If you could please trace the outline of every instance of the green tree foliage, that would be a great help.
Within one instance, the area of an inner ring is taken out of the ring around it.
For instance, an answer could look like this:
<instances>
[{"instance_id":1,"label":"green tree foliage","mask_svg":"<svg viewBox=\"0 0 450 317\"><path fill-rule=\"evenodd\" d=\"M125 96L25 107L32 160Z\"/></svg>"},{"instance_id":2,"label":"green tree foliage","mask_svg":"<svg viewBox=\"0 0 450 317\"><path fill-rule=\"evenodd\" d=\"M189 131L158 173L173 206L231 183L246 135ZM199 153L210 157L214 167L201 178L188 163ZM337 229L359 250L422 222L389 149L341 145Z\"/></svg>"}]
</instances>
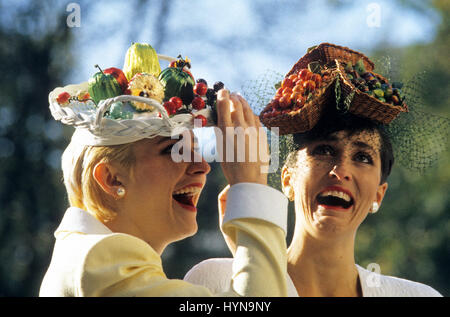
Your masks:
<instances>
[{"instance_id":1,"label":"green tree foliage","mask_svg":"<svg viewBox=\"0 0 450 317\"><path fill-rule=\"evenodd\" d=\"M388 191L380 212L375 215L370 215L359 231L357 238L357 260L364 265L374 262L380 265L381 273L405 278L431 285L445 296L450 296L450 272L448 265L450 258L450 197L447 192L450 187L450 156L448 151L443 153L436 165L421 175L395 166L393 174L388 181L389 185ZM413 45L401 48L382 47L373 54L373 58L382 60L387 56L391 56L392 68L391 76L403 80L415 80L424 108L428 112L450 117L450 61L447 56L450 45L450 2L437 0L432 3L441 16L441 22L435 38L429 43ZM449 136L448 127L435 133L446 133L447 141Z\"/></svg>"},{"instance_id":2,"label":"green tree foliage","mask_svg":"<svg viewBox=\"0 0 450 317\"><path fill-rule=\"evenodd\" d=\"M35 296L51 256L53 238L51 234L60 218L62 206L66 204L64 191L59 170L60 150L63 146L63 131L55 124L48 110L48 93L56 86L61 85L65 73L70 65L59 63L57 59L65 54L69 55L66 48L71 39L66 28L55 28L40 36L31 33L18 17L19 24L13 25L0 24L0 88L0 243L0 296ZM33 21L37 24L45 21ZM20 10L20 14L28 14Z\"/></svg>"}]
</instances>

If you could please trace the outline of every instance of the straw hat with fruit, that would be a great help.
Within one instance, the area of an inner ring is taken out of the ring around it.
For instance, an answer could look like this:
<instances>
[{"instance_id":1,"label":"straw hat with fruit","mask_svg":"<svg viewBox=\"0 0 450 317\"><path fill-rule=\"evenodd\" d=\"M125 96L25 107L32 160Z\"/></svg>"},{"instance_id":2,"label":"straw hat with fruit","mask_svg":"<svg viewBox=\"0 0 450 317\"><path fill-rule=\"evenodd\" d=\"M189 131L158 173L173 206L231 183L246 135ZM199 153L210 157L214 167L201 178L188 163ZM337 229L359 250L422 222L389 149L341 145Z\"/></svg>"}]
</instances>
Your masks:
<instances>
[{"instance_id":1,"label":"straw hat with fruit","mask_svg":"<svg viewBox=\"0 0 450 317\"><path fill-rule=\"evenodd\" d=\"M191 64L189 58L175 58L158 54L148 43L132 43L126 54L123 70L115 67L101 69L97 64L98 71L86 82L79 84L56 88L49 95L50 110L54 118L64 123L76 127L74 137L86 145L111 145L128 143L147 137L152 137L157 135L168 136L181 133L182 130L202 126L211 126L215 124L215 108L217 91L225 85L221 82L216 82L213 87L208 87L206 80L202 79L195 80L190 70ZM159 60L165 60L170 63L168 67L162 70Z\"/></svg>"}]
</instances>

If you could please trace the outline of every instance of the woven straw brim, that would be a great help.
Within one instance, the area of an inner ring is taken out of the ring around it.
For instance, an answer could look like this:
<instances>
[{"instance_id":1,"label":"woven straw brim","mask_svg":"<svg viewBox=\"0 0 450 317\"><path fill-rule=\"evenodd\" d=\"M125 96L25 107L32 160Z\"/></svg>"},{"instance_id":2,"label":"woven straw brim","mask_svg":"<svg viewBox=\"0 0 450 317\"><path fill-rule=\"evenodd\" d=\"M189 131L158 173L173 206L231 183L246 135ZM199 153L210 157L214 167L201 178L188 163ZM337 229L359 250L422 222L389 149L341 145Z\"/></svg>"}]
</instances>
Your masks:
<instances>
[{"instance_id":1,"label":"woven straw brim","mask_svg":"<svg viewBox=\"0 0 450 317\"><path fill-rule=\"evenodd\" d=\"M156 136L162 136L169 137L178 135L184 132L184 131L202 127L202 120L196 120L197 116L202 115L207 121L205 126L213 126L214 122L211 108L205 108L194 113L178 114L171 117L170 118L164 106L157 101L150 98L128 95L122 95L100 101L99 105L95 106L92 101L86 103L78 102L71 102L69 105L61 107L56 101L57 94L61 91L75 91L86 86L85 83L78 85L72 85L58 88L49 94L50 109L54 119L80 130L77 134L79 136L78 141L86 145L100 145L105 146L129 143L144 138L152 138ZM138 115L132 119L112 119L104 116L110 106L117 102L129 102L127 101L142 102L154 107L157 111L145 113Z\"/></svg>"},{"instance_id":2,"label":"woven straw brim","mask_svg":"<svg viewBox=\"0 0 450 317\"><path fill-rule=\"evenodd\" d=\"M337 74L339 78L341 90L341 97L343 101L353 92L355 92L350 105L348 111L353 114L373 120L383 124L388 124L397 117L400 113L409 111L406 105L395 105L383 102L357 89L350 81L346 75L346 73L341 64L337 61ZM388 82L383 76L373 73L378 79L383 81Z\"/></svg>"},{"instance_id":3,"label":"woven straw brim","mask_svg":"<svg viewBox=\"0 0 450 317\"><path fill-rule=\"evenodd\" d=\"M287 74L286 77L292 74L296 73L301 69L307 68L309 63L314 62L320 62L321 65L327 65L334 64L335 60L342 62L356 64L361 58L367 71L373 71L374 67L374 63L366 56L359 52L352 50L349 48L328 43L322 43L315 48L311 50L302 57L292 68Z\"/></svg>"}]
</instances>

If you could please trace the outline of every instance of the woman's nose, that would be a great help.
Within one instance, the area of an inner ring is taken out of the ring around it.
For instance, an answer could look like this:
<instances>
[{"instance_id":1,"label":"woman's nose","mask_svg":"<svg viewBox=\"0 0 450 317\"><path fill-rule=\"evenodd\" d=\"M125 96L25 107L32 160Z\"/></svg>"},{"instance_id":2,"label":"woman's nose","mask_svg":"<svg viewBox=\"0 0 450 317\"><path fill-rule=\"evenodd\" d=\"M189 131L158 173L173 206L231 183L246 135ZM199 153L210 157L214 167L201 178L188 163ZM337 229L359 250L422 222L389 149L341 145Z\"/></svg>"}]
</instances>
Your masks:
<instances>
[{"instance_id":1,"label":"woman's nose","mask_svg":"<svg viewBox=\"0 0 450 317\"><path fill-rule=\"evenodd\" d=\"M191 175L198 174L207 174L210 172L211 168L210 166L200 154L196 153L194 156L195 158L189 165L187 172L187 173Z\"/></svg>"},{"instance_id":2,"label":"woman's nose","mask_svg":"<svg viewBox=\"0 0 450 317\"><path fill-rule=\"evenodd\" d=\"M330 177L336 178L341 181L349 181L352 179L352 175L350 165L344 158L342 161L336 162L332 169L331 169L329 173Z\"/></svg>"}]
</instances>

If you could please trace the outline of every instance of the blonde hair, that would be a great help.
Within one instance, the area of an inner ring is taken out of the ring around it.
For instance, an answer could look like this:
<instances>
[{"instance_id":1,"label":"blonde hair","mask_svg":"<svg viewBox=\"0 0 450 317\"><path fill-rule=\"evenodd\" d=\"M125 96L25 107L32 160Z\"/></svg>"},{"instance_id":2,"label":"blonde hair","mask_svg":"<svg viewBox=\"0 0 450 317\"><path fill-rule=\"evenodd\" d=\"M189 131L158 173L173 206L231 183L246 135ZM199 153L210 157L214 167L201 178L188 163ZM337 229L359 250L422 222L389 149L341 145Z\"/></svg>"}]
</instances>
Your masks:
<instances>
[{"instance_id":1,"label":"blonde hair","mask_svg":"<svg viewBox=\"0 0 450 317\"><path fill-rule=\"evenodd\" d=\"M107 146L86 146L71 142L67 147L62 156L62 167L64 182L67 192L70 206L86 210L101 221L106 222L114 219L117 212L114 198L102 189L94 178L93 174L95 166L99 163L115 163L129 170L131 175L135 164L135 158L133 150L133 143L121 145Z\"/></svg>"}]
</instances>

